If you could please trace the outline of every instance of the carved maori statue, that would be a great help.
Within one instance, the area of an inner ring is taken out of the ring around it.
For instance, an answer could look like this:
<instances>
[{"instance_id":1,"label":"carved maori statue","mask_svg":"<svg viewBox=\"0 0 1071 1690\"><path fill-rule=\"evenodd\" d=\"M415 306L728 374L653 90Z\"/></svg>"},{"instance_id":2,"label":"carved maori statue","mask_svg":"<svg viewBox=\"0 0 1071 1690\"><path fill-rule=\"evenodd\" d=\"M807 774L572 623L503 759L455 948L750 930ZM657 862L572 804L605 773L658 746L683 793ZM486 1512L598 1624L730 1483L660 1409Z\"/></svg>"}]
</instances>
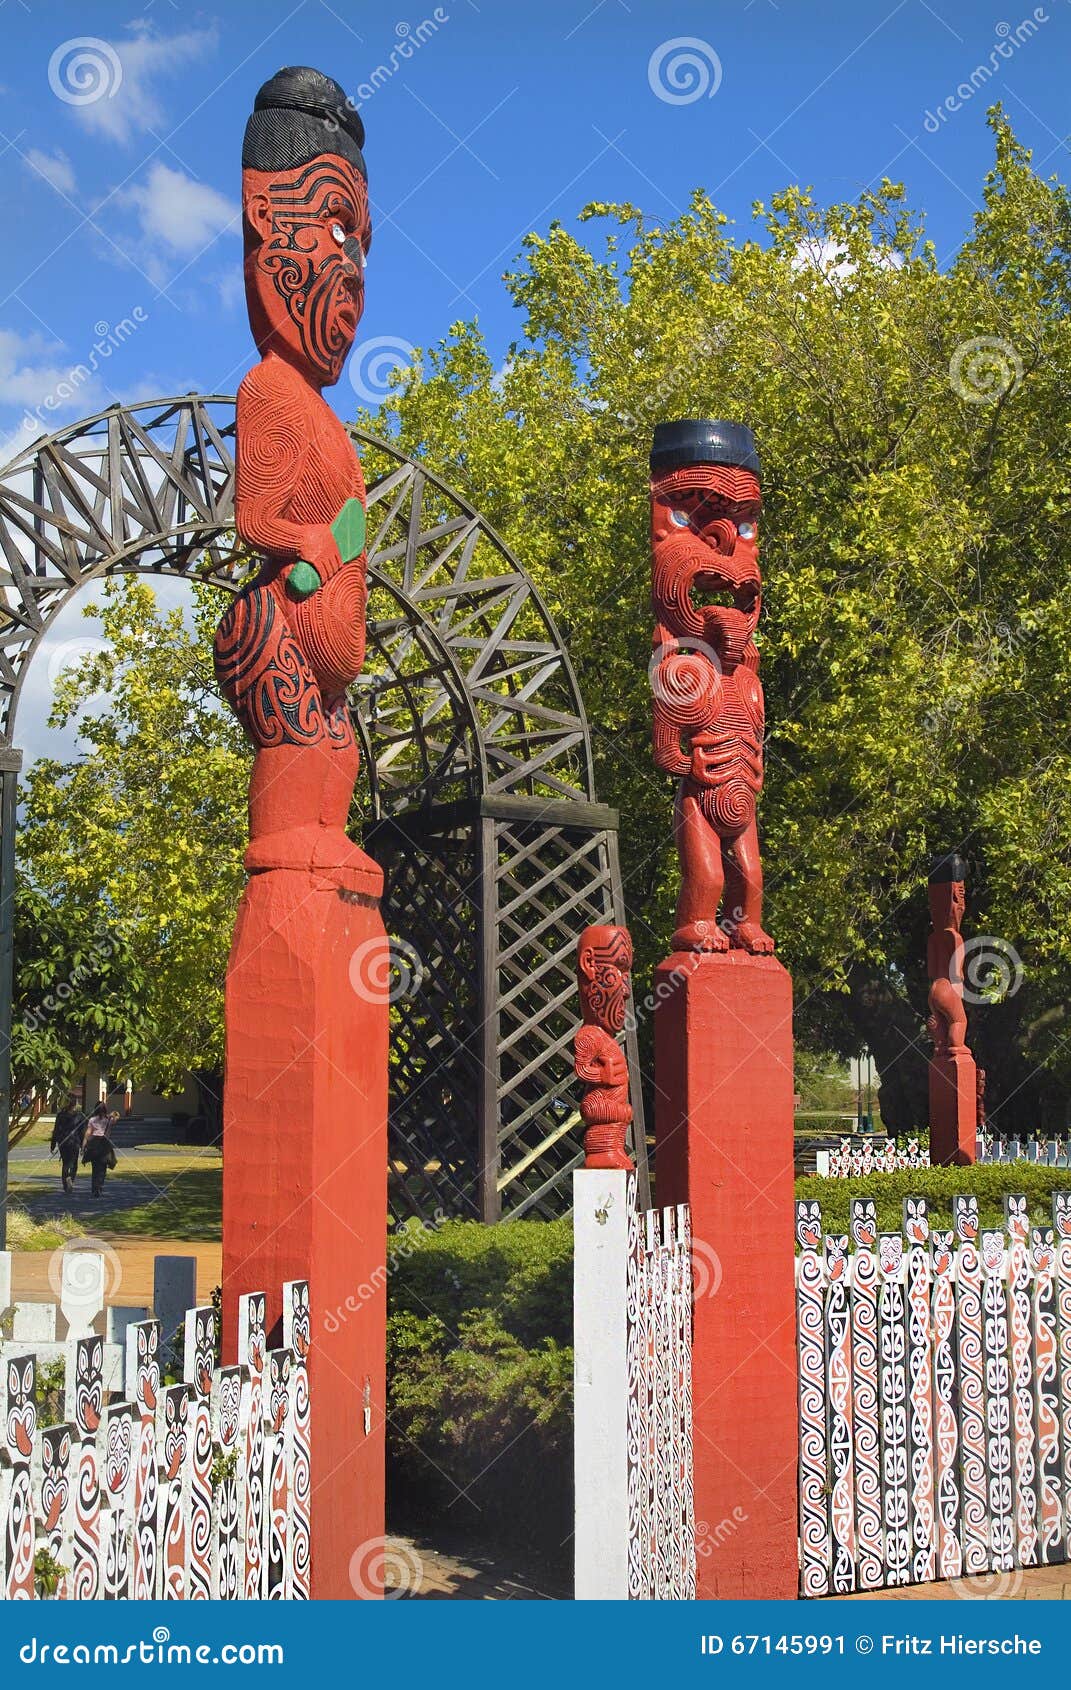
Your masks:
<instances>
[{"instance_id":1,"label":"carved maori statue","mask_svg":"<svg viewBox=\"0 0 1071 1690\"><path fill-rule=\"evenodd\" d=\"M258 575L226 611L216 635L215 660L219 684L257 750L249 794L250 838L246 867L338 868L358 859L344 832L358 767L358 752L345 694L361 670L365 648L365 492L361 468L348 435L321 392L339 379L363 310L365 257L371 236L361 120L337 82L312 69L297 67L282 70L259 90L244 136L242 190L247 308L261 361L241 381L237 403L235 520L240 537L262 558Z\"/></svg>"},{"instance_id":2,"label":"carved maori statue","mask_svg":"<svg viewBox=\"0 0 1071 1690\"><path fill-rule=\"evenodd\" d=\"M941 1058L966 1051L967 1018L963 1000L962 960L964 949L961 927L965 909L965 865L962 858L953 853L938 860L929 876L929 900L932 928L927 947L930 1014L926 1026L934 1045L934 1056Z\"/></svg>"},{"instance_id":3,"label":"carved maori statue","mask_svg":"<svg viewBox=\"0 0 1071 1690\"><path fill-rule=\"evenodd\" d=\"M655 622L652 664L654 760L658 768L679 778L674 821L682 875L672 950L718 952L736 948L759 954L772 952L775 943L762 928L762 875L755 808L763 779L764 704L754 637L762 605L756 531L761 501L758 457L751 429L726 421L684 420L656 425L651 459L652 602Z\"/></svg>"},{"instance_id":4,"label":"carved maori statue","mask_svg":"<svg viewBox=\"0 0 1071 1690\"><path fill-rule=\"evenodd\" d=\"M632 1118L627 1057L615 1036L624 1027L633 955L629 932L621 926L595 925L583 930L578 945L578 981L583 1021L575 1036L575 1072L586 1088L579 1108L585 1127L585 1168L631 1170L634 1165L624 1146Z\"/></svg>"}]
</instances>

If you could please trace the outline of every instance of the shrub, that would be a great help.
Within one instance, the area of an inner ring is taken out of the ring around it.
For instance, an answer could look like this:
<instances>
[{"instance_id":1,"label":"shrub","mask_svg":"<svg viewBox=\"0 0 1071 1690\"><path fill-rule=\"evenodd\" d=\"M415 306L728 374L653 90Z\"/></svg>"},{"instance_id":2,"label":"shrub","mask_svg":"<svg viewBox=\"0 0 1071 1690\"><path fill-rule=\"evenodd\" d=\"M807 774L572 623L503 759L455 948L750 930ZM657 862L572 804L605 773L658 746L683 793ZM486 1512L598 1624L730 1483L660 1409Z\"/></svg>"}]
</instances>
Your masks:
<instances>
[{"instance_id":1,"label":"shrub","mask_svg":"<svg viewBox=\"0 0 1071 1690\"><path fill-rule=\"evenodd\" d=\"M448 1508L461 1523L477 1511L501 1530L557 1548L571 1531L572 1477L571 1221L552 1222L513 1223L492 1229L475 1222L450 1222L433 1232L413 1227L394 1237L390 1252L388 1336L388 1468L393 1491L411 1511L440 1514Z\"/></svg>"},{"instance_id":2,"label":"shrub","mask_svg":"<svg viewBox=\"0 0 1071 1690\"><path fill-rule=\"evenodd\" d=\"M1034 1225L1051 1224L1051 1193L1071 1189L1071 1169L1044 1167L1026 1161L1012 1164L984 1164L969 1168L945 1167L900 1170L853 1179L804 1177L795 1180L796 1198L818 1199L826 1233L847 1233L849 1229L849 1202L854 1197L870 1197L876 1202L879 1231L901 1231L903 1198L918 1195L928 1200L931 1225L948 1230L952 1225L951 1201L954 1195L977 1195L982 1229L1002 1227L1004 1194L1025 1193L1031 1220Z\"/></svg>"}]
</instances>

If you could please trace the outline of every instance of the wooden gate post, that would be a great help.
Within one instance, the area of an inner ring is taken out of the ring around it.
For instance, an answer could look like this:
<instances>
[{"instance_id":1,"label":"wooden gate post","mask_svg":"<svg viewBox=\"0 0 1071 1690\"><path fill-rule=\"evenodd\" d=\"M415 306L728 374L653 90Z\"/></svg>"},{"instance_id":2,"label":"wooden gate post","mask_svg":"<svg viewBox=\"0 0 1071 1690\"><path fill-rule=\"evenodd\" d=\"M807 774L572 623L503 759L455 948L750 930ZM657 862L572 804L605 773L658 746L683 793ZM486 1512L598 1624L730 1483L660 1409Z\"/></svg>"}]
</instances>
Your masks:
<instances>
[{"instance_id":1,"label":"wooden gate post","mask_svg":"<svg viewBox=\"0 0 1071 1690\"><path fill-rule=\"evenodd\" d=\"M629 1392L627 1346L628 1173L623 1170L580 1170L573 1174L574 1218L574 1343L575 1599L580 1600L625 1600L628 1596L628 1558L629 1536L627 1428Z\"/></svg>"},{"instance_id":2,"label":"wooden gate post","mask_svg":"<svg viewBox=\"0 0 1071 1690\"><path fill-rule=\"evenodd\" d=\"M795 1598L798 1586L796 1501L798 1445L795 1357L792 1005L791 979L776 958L735 952L673 954L655 971L656 1174L658 1203L690 1203L693 1242L694 1324L692 1362L698 1598Z\"/></svg>"}]
</instances>

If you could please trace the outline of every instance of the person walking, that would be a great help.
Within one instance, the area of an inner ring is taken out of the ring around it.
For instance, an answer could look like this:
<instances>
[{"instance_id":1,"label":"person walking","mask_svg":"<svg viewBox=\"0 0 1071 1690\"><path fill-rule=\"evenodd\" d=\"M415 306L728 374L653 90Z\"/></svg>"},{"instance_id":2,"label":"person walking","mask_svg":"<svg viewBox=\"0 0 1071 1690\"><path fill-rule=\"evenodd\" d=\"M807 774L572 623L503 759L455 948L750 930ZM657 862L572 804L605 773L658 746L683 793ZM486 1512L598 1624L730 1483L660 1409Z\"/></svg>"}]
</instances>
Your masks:
<instances>
[{"instance_id":1,"label":"person walking","mask_svg":"<svg viewBox=\"0 0 1071 1690\"><path fill-rule=\"evenodd\" d=\"M65 1192L73 1190L87 1121L75 1094L69 1093L63 1107L57 1112L49 1148L60 1156L62 1187Z\"/></svg>"},{"instance_id":2,"label":"person walking","mask_svg":"<svg viewBox=\"0 0 1071 1690\"><path fill-rule=\"evenodd\" d=\"M101 1099L89 1119L83 1142L82 1160L92 1168L91 1195L98 1198L102 1195L108 1170L116 1166L116 1153L111 1140L111 1129L118 1117L117 1112L109 1112L105 1101Z\"/></svg>"}]
</instances>

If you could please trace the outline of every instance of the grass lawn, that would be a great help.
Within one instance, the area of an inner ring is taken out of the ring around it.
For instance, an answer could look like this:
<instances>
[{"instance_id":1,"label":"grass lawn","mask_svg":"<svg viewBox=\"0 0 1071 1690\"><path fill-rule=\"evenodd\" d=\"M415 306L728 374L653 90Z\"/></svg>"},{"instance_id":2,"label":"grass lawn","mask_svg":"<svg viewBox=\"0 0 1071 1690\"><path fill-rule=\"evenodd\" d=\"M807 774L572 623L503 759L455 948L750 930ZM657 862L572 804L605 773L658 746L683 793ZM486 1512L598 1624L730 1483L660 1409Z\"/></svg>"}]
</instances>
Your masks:
<instances>
[{"instance_id":1,"label":"grass lawn","mask_svg":"<svg viewBox=\"0 0 1071 1690\"><path fill-rule=\"evenodd\" d=\"M221 1206L222 1172L218 1164L214 1167L189 1167L158 1180L165 1188L164 1194L142 1205L119 1210L101 1217L100 1232L101 1237L145 1237L194 1241L219 1241L221 1237ZM157 1171L154 1167L152 1177L157 1180ZM122 1178L118 1169L113 1178Z\"/></svg>"}]
</instances>

